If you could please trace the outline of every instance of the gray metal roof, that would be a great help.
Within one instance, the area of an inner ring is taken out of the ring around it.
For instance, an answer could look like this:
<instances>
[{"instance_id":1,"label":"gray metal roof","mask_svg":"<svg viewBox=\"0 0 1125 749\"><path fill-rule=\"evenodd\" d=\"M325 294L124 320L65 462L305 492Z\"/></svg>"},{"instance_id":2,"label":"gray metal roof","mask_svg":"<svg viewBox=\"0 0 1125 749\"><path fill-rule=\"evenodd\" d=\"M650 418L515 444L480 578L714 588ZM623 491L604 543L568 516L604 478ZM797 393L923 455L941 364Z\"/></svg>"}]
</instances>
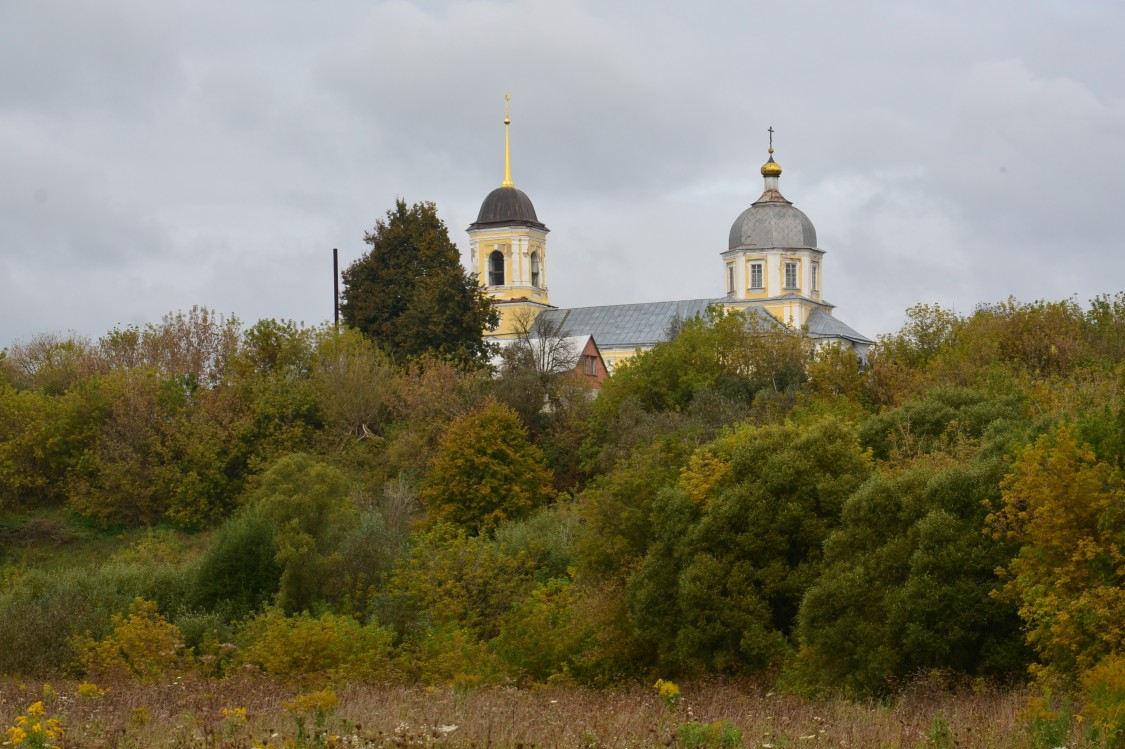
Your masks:
<instances>
[{"instance_id":1,"label":"gray metal roof","mask_svg":"<svg viewBox=\"0 0 1125 749\"><path fill-rule=\"evenodd\" d=\"M592 335L602 349L652 346L667 339L667 331L674 319L687 320L704 313L709 305L723 303L726 299L697 299L577 308L563 308L546 310L540 316L552 326L556 325L564 335Z\"/></svg>"},{"instance_id":2,"label":"gray metal roof","mask_svg":"<svg viewBox=\"0 0 1125 749\"><path fill-rule=\"evenodd\" d=\"M859 343L871 344L875 342L856 331L832 315L815 308L810 314L806 322L810 337L817 338L840 338Z\"/></svg>"},{"instance_id":3,"label":"gray metal roof","mask_svg":"<svg viewBox=\"0 0 1125 749\"><path fill-rule=\"evenodd\" d=\"M766 249L771 248L816 248L817 239L815 229L810 219L775 190L767 190L756 202L740 214L731 227L728 245L729 249L744 248Z\"/></svg>"},{"instance_id":4,"label":"gray metal roof","mask_svg":"<svg viewBox=\"0 0 1125 749\"><path fill-rule=\"evenodd\" d=\"M577 308L557 308L545 310L540 316L541 321L565 336L593 336L601 349L649 347L666 340L669 328L675 318L683 321L703 315L709 305L723 305L729 301L722 298L670 301ZM837 338L867 344L874 342L830 314L820 309L813 309L806 323L809 336L816 339ZM765 312L764 317L779 326L783 325ZM750 305L751 309L760 305L759 301Z\"/></svg>"}]
</instances>

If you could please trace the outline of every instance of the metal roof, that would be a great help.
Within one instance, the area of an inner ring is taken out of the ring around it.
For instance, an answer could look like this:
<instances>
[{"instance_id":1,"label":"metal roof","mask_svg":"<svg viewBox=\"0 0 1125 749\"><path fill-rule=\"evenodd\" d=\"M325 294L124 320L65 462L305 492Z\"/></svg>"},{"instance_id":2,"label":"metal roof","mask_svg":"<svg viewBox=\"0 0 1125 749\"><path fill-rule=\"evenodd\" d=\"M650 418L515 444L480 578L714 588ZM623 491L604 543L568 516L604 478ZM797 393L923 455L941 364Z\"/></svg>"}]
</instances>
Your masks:
<instances>
[{"instance_id":1,"label":"metal roof","mask_svg":"<svg viewBox=\"0 0 1125 749\"><path fill-rule=\"evenodd\" d=\"M646 348L668 339L668 332L674 320L684 321L704 314L709 305L725 305L729 300L722 298L669 301L577 308L557 308L545 310L539 317L542 321L566 336L593 336L601 349ZM809 336L816 339L837 338L870 345L871 340L830 314L820 309L813 309L806 323ZM765 318L780 325L772 316L766 313ZM760 305L759 301L750 305L751 310Z\"/></svg>"},{"instance_id":2,"label":"metal roof","mask_svg":"<svg viewBox=\"0 0 1125 749\"><path fill-rule=\"evenodd\" d=\"M835 317L815 308L810 314L806 322L808 333L812 338L840 338L859 343L873 344L874 342L856 331Z\"/></svg>"},{"instance_id":3,"label":"metal roof","mask_svg":"<svg viewBox=\"0 0 1125 749\"><path fill-rule=\"evenodd\" d=\"M513 187L500 187L491 191L482 203L477 219L469 228L471 229L482 228L492 225L527 225L547 231L547 228L538 219L533 205L529 197L522 191Z\"/></svg>"},{"instance_id":4,"label":"metal roof","mask_svg":"<svg viewBox=\"0 0 1125 749\"><path fill-rule=\"evenodd\" d=\"M726 299L696 299L692 300L670 301L577 308L563 308L546 310L540 315L547 323L557 327L564 335L592 335L602 349L640 347L648 347L667 340L669 328L674 320L687 320L704 313L709 305L723 303Z\"/></svg>"}]
</instances>

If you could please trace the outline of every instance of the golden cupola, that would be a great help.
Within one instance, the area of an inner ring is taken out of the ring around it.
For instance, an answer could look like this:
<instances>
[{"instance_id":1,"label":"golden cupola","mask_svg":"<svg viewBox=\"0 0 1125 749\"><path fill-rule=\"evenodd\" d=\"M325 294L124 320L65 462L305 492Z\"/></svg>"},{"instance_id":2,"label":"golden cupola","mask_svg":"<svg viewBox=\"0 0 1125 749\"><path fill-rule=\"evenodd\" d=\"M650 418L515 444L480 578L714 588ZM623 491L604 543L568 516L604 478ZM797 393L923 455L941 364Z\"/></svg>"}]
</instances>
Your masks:
<instances>
[{"instance_id":1,"label":"golden cupola","mask_svg":"<svg viewBox=\"0 0 1125 749\"><path fill-rule=\"evenodd\" d=\"M761 168L761 173L763 177L779 177L782 173L782 167L775 161L773 156L774 150L771 146L768 150L769 156L768 160Z\"/></svg>"}]
</instances>

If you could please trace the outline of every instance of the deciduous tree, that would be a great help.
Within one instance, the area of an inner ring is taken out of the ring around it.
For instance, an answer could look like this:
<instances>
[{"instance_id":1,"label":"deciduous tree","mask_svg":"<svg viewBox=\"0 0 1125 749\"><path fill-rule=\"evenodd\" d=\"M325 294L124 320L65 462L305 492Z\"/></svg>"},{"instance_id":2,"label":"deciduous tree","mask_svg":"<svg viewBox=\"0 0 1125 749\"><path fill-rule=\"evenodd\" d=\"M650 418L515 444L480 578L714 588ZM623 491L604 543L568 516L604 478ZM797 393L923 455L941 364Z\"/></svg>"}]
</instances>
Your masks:
<instances>
[{"instance_id":1,"label":"deciduous tree","mask_svg":"<svg viewBox=\"0 0 1125 749\"><path fill-rule=\"evenodd\" d=\"M420 495L433 517L449 521L474 532L488 531L504 520L520 517L546 502L551 494L551 473L544 463L542 452L529 441L526 428L511 409L490 398L478 409L454 421L444 435L422 486Z\"/></svg>"},{"instance_id":2,"label":"deciduous tree","mask_svg":"<svg viewBox=\"0 0 1125 749\"><path fill-rule=\"evenodd\" d=\"M1119 467L1098 460L1091 449L1078 441L1073 426L1063 426L1022 450L1012 473L1003 481L1003 504L988 517L988 527L995 537L1023 543L1019 553L1008 566L1009 581L1003 590L1017 602L1028 629L1028 639L1038 652L1043 665L1053 672L1070 677L1091 667L1106 655L1125 651L1125 480Z\"/></svg>"}]
</instances>

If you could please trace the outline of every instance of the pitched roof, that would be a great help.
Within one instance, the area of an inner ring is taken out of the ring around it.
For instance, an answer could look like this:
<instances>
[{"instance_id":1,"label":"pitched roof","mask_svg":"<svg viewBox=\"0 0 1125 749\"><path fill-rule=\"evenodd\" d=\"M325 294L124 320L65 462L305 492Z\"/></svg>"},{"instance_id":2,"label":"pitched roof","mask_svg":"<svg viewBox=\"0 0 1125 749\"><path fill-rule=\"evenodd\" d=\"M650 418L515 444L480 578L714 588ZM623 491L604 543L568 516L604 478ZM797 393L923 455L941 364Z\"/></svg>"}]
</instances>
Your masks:
<instances>
[{"instance_id":1,"label":"pitched roof","mask_svg":"<svg viewBox=\"0 0 1125 749\"><path fill-rule=\"evenodd\" d=\"M584 334L565 336L558 338L501 339L494 341L497 347L490 361L494 369L499 369L503 363L503 351L513 346L526 344L530 346L532 355L536 361L551 374L556 374L573 369L577 366L578 360L592 336ZM597 348L596 339L594 345Z\"/></svg>"},{"instance_id":2,"label":"pitched roof","mask_svg":"<svg viewBox=\"0 0 1125 749\"><path fill-rule=\"evenodd\" d=\"M674 320L686 320L704 313L709 305L722 303L724 299L696 299L692 300L668 301L591 307L550 309L541 313L541 317L565 335L592 335L601 349L649 347L668 339L668 331Z\"/></svg>"},{"instance_id":3,"label":"pitched roof","mask_svg":"<svg viewBox=\"0 0 1125 749\"><path fill-rule=\"evenodd\" d=\"M833 316L815 308L810 314L806 322L809 336L813 338L840 338L859 343L874 344L872 340L864 336Z\"/></svg>"},{"instance_id":4,"label":"pitched roof","mask_svg":"<svg viewBox=\"0 0 1125 749\"><path fill-rule=\"evenodd\" d=\"M674 320L684 321L703 314L710 305L721 305L727 302L726 298L670 301L577 308L557 308L545 310L540 316L543 321L564 335L592 335L601 349L649 347L668 339L668 332ZM810 314L806 323L809 336L815 339L839 338L862 344L875 343L827 312L815 308ZM759 307L767 299L750 304L750 308ZM772 321L773 317L768 314L764 316Z\"/></svg>"}]
</instances>

